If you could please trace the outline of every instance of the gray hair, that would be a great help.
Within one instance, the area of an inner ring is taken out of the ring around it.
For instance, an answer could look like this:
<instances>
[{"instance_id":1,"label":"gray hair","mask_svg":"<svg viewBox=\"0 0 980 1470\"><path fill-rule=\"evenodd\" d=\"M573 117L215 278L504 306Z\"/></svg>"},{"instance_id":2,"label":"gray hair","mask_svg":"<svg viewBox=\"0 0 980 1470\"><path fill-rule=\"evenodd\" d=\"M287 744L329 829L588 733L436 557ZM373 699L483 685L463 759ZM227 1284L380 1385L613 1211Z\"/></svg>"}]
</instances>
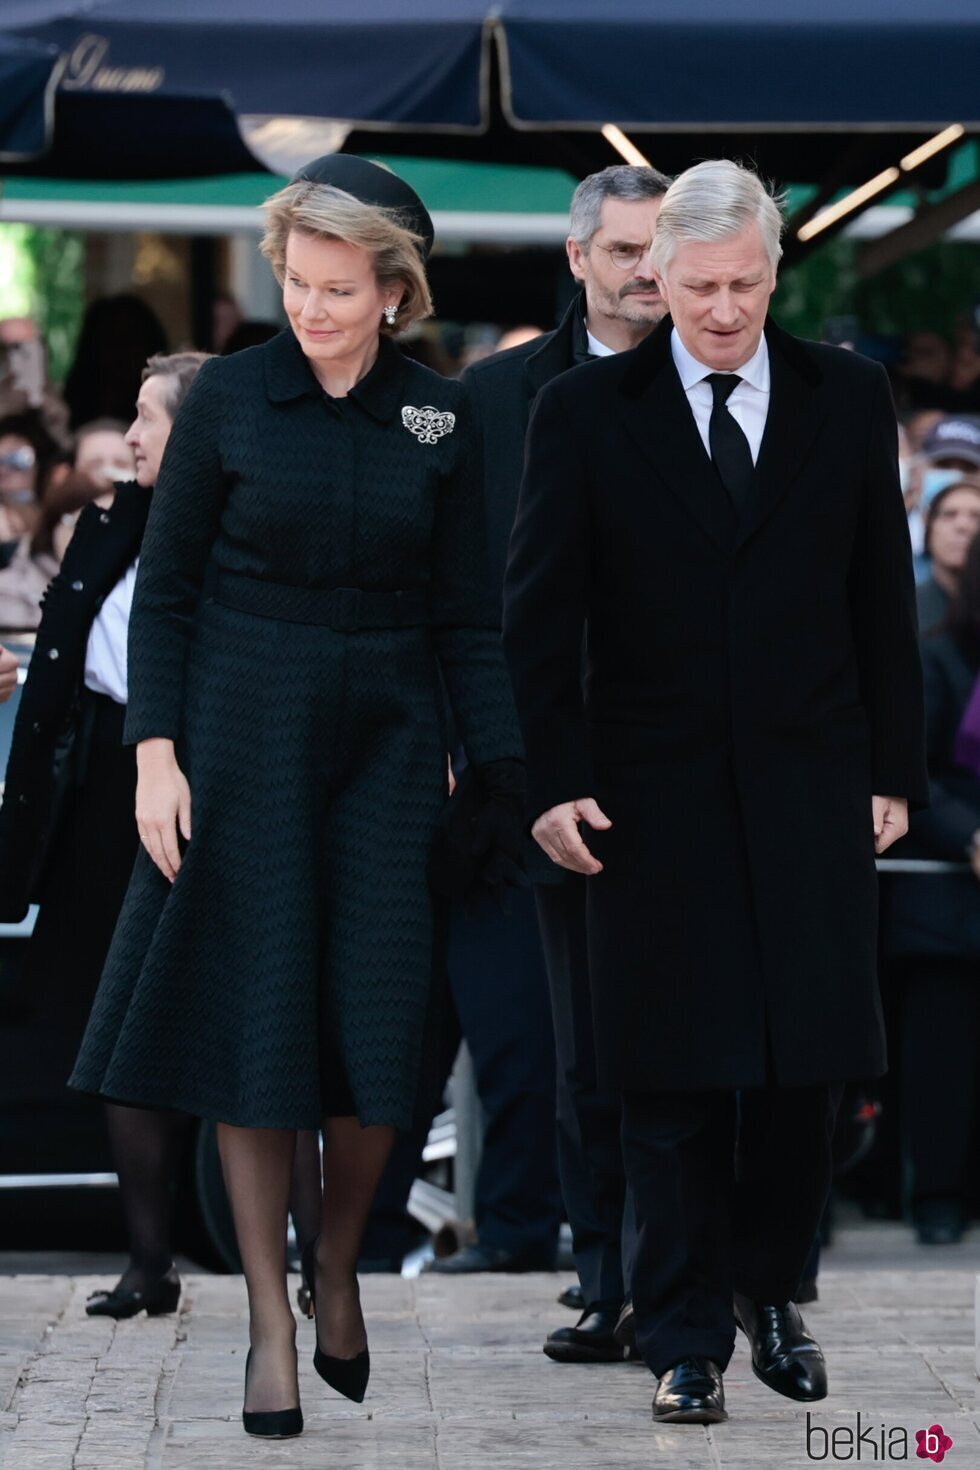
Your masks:
<instances>
[{"instance_id":1,"label":"gray hair","mask_svg":"<svg viewBox=\"0 0 980 1470\"><path fill-rule=\"evenodd\" d=\"M187 351L170 354L155 354L149 358L142 372L141 381L145 383L151 377L162 378L161 394L168 417L173 421L202 365L212 354L194 351Z\"/></svg>"},{"instance_id":2,"label":"gray hair","mask_svg":"<svg viewBox=\"0 0 980 1470\"><path fill-rule=\"evenodd\" d=\"M753 171L730 160L718 159L701 162L681 173L667 191L658 218L652 253L653 265L663 275L679 244L686 241L719 241L738 233L752 223L758 225L771 269L775 273L782 251L780 240L783 224L780 198L772 194Z\"/></svg>"},{"instance_id":3,"label":"gray hair","mask_svg":"<svg viewBox=\"0 0 980 1470\"><path fill-rule=\"evenodd\" d=\"M602 204L608 198L635 201L648 200L665 196L670 186L670 178L652 167L622 164L610 166L588 176L579 183L573 195L570 208L570 236L583 250L600 227Z\"/></svg>"}]
</instances>

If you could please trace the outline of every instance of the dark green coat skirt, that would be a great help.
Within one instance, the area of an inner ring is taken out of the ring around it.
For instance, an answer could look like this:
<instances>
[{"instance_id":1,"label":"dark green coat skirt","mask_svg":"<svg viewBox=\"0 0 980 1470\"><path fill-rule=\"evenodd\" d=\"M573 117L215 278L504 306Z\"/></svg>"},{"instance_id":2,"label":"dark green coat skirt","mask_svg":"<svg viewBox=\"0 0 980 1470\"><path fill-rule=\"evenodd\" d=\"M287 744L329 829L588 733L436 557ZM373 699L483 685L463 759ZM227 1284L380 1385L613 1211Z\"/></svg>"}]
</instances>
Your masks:
<instances>
[{"instance_id":1,"label":"dark green coat skirt","mask_svg":"<svg viewBox=\"0 0 980 1470\"><path fill-rule=\"evenodd\" d=\"M115 1100L177 1109L243 1126L315 1127L326 1113L405 1128L411 1121L434 968L434 914L424 875L433 829L446 795L446 751L440 673L471 761L480 763L521 753L508 682L487 597L478 447L460 387L407 360L387 341L370 373L345 400L327 400L289 332L265 346L205 365L174 424L147 529L130 628L129 740L173 738L192 792L192 836L173 886L140 852L71 1084ZM363 588L384 608L387 594L406 593L427 612L398 626L358 626L356 595L340 628L316 620L324 589Z\"/></svg>"}]
</instances>

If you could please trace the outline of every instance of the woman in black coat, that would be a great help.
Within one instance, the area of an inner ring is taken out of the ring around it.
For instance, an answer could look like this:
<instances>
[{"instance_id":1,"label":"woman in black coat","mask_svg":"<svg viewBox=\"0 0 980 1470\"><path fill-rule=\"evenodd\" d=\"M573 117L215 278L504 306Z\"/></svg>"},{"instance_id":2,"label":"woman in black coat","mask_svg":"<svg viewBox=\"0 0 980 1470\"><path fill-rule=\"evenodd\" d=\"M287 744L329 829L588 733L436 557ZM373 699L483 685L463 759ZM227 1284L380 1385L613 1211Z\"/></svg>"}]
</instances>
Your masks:
<instances>
[{"instance_id":1,"label":"woman in black coat","mask_svg":"<svg viewBox=\"0 0 980 1470\"><path fill-rule=\"evenodd\" d=\"M354 1267L365 1217L397 1130L411 1125L433 965L434 916L425 871L448 775L440 673L477 780L488 797L477 819L482 845L520 847L522 803L514 788L520 741L494 619L488 612L478 448L462 388L401 356L390 337L432 309L422 261L432 225L417 195L384 168L338 154L312 164L268 203L265 249L282 284L290 329L267 344L205 365L173 429L147 530L131 625L131 692L126 738L138 745L137 819L143 841L73 1081L104 1096L214 1117L249 1291L252 1362L246 1374L245 1429L255 1434L296 1434L302 1429L282 1239L295 1129L324 1125L325 1210L319 1243L306 1259L318 1306L316 1368L351 1399L364 1396L369 1364Z\"/></svg>"},{"instance_id":2,"label":"woman in black coat","mask_svg":"<svg viewBox=\"0 0 980 1470\"><path fill-rule=\"evenodd\" d=\"M972 1191L969 1177L980 1041L980 775L956 758L957 735L980 673L980 537L973 538L946 618L934 629L924 631L921 642L926 704L931 805L913 816L909 835L895 856L936 859L963 865L961 874L898 875L890 879L891 897L886 935L901 990L902 1044L902 1123L911 1179L911 1208L919 1240L925 1244L947 1244L960 1239L968 1219L967 1198Z\"/></svg>"},{"instance_id":3,"label":"woman in black coat","mask_svg":"<svg viewBox=\"0 0 980 1470\"><path fill-rule=\"evenodd\" d=\"M126 623L152 491L173 416L205 359L203 353L153 357L146 367L135 420L126 437L136 456L136 481L118 485L111 506L87 505L80 515L60 570L47 589L36 646L17 713L0 817L0 912L6 922L22 919L32 901L42 905L27 953L25 977L32 991L49 998L59 991L57 1011L80 1029L95 992L139 844L133 813L137 769L133 751L122 743L126 701ZM113 1291L96 1293L87 1304L88 1314L119 1317L176 1310L180 1289L170 1243L172 1180L187 1117L106 1103L106 1113L113 1156L118 1171L130 1242L130 1263Z\"/></svg>"}]
</instances>

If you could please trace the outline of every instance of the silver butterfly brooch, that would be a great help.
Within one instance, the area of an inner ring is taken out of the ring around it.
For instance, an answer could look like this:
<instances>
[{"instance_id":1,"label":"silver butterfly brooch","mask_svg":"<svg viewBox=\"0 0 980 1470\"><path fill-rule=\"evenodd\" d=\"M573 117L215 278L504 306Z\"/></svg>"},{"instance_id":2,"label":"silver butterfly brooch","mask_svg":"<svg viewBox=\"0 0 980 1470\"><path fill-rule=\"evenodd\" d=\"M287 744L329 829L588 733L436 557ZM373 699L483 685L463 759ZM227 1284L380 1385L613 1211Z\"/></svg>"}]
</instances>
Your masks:
<instances>
[{"instance_id":1,"label":"silver butterfly brooch","mask_svg":"<svg viewBox=\"0 0 980 1470\"><path fill-rule=\"evenodd\" d=\"M422 407L404 406L401 411L403 425L418 438L419 442L424 445L431 445L453 432L457 416L451 412L438 410L430 405Z\"/></svg>"}]
</instances>

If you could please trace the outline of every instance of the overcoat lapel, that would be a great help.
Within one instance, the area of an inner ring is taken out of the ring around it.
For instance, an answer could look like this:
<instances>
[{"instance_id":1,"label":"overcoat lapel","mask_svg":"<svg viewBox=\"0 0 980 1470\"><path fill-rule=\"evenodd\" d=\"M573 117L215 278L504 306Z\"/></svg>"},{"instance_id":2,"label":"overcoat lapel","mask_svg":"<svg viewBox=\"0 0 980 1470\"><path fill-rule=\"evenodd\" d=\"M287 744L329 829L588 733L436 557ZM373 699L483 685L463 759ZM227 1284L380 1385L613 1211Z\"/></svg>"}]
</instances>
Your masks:
<instances>
[{"instance_id":1,"label":"overcoat lapel","mask_svg":"<svg viewBox=\"0 0 980 1470\"><path fill-rule=\"evenodd\" d=\"M770 399L765 429L756 466L756 471L745 507L738 525L735 542L736 547L743 545L762 525L794 482L809 454L816 436L826 416L826 405L818 391L820 376L814 361L800 344L770 321L765 328L770 361Z\"/></svg>"},{"instance_id":2,"label":"overcoat lapel","mask_svg":"<svg viewBox=\"0 0 980 1470\"><path fill-rule=\"evenodd\" d=\"M731 549L737 528L736 515L730 499L711 464L680 381L670 349L671 320L668 315L634 353L621 382L621 411L627 432L648 461L661 483L696 521L707 536L723 550Z\"/></svg>"}]
</instances>

